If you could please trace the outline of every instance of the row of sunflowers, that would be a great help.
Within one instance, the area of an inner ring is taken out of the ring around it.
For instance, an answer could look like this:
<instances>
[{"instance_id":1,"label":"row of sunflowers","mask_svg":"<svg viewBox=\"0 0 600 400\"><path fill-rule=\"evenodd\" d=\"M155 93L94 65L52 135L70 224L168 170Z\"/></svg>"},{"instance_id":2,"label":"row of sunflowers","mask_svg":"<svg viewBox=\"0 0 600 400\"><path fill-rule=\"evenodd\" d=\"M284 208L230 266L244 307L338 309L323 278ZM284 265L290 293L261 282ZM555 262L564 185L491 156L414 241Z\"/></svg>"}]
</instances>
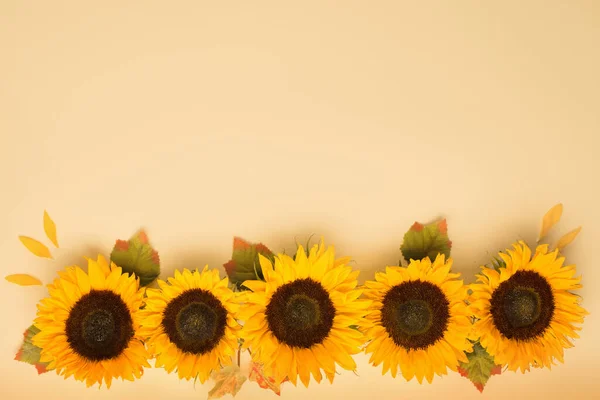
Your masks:
<instances>
[{"instance_id":1,"label":"row of sunflowers","mask_svg":"<svg viewBox=\"0 0 600 400\"><path fill-rule=\"evenodd\" d=\"M455 371L469 378L481 392L490 377L504 370L527 372L532 368L551 367L572 344L587 312L580 305L581 298L573 292L582 287L574 265L567 265L561 251L577 237L580 227L561 237L554 249L540 242L560 219L563 207L559 203L544 216L537 247L530 247L522 240L497 255L488 266L482 267L475 283L467 284L452 269L451 247L445 219L426 225L415 223L406 234L400 250L405 260L376 273L374 279L358 285L359 271L352 267L350 257L337 258L334 247L321 244L298 246L294 255L272 253L266 246L235 238L232 260L224 265L228 276L222 277L217 269L177 270L165 280L159 279L161 260L142 230L127 241L117 240L109 261L103 255L87 260L87 271L77 266L66 267L48 287L48 296L39 302L37 316L15 358L35 365L40 373L52 370L87 384L110 387L113 378L132 381L142 377L144 368L163 368L169 373L176 371L180 379L206 381L212 378L217 382L208 397L235 394L248 377L279 394L282 382L301 383L308 387L311 379L318 383L325 378L332 383L341 370L356 371L355 353L367 352L371 364L394 377L431 383L434 377ZM21 235L20 240L34 255L51 258L51 251L39 241ZM30 274L7 275L6 280L22 286L43 284ZM58 248L56 226L48 214L44 213L44 229L51 242ZM244 376L239 369L241 352L249 352L252 362L249 376Z\"/></svg>"}]
</instances>

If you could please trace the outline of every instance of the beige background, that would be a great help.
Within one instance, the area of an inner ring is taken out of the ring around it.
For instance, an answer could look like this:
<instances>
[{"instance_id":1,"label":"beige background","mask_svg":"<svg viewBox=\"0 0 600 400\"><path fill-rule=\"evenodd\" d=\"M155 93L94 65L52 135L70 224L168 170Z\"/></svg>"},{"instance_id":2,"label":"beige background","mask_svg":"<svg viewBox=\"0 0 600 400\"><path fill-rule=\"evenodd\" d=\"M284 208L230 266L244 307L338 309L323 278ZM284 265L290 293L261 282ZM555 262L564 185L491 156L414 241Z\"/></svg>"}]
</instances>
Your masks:
<instances>
[{"instance_id":1,"label":"beige background","mask_svg":"<svg viewBox=\"0 0 600 400\"><path fill-rule=\"evenodd\" d=\"M470 281L477 267L516 238L535 240L541 216L553 203L564 202L565 212L558 234L582 224L585 229L566 254L584 276L584 304L592 313L575 348L566 351L566 363L548 371L535 371L524 376L511 373L491 379L482 397L467 380L454 374L424 385L383 376L359 355L359 376L345 371L334 383L295 388L285 384L282 398L477 399L557 399L572 395L589 400L600 393L598 358L600 354L600 298L597 253L600 225L598 186L600 135L600 4L596 1L492 1L404 2L396 1L210 2L83 2L0 0L0 210L1 275L29 271L48 282L59 268L99 252L108 253L115 239L125 238L144 225L163 260L163 277L178 267L220 266L229 259L232 235L263 241L276 250L290 249L313 232L336 244L340 253L353 256L364 280L376 270L397 261L402 235L414 220L428 221L442 214L448 218L457 269ZM12 360L23 330L35 316L35 303L46 294L44 288L22 288L0 281L2 327L0 351L0 397L4 399L57 399L204 398L211 385L194 386L160 370L149 370L137 384L116 382L111 390L85 389L84 385L49 374L37 377L31 367ZM61 248L54 262L32 257L17 240L19 233L43 238L41 215L46 207L58 224ZM277 398L247 382L238 398Z\"/></svg>"}]
</instances>

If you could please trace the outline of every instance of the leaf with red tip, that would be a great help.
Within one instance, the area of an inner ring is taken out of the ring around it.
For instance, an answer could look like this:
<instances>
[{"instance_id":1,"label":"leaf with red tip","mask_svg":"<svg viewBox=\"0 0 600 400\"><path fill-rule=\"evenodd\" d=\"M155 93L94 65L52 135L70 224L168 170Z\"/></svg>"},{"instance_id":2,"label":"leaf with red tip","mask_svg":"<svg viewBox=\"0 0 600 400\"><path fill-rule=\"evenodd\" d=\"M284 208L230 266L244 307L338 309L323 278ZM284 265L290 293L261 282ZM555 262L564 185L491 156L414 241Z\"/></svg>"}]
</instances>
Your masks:
<instances>
[{"instance_id":1,"label":"leaf with red tip","mask_svg":"<svg viewBox=\"0 0 600 400\"><path fill-rule=\"evenodd\" d=\"M403 256L406 261L415 260L421 260L428 256L433 262L439 253L449 257L452 244L448 236L448 229L446 219L441 220L425 225L418 222L415 222L404 236L404 239L401 248Z\"/></svg>"},{"instance_id":2,"label":"leaf with red tip","mask_svg":"<svg viewBox=\"0 0 600 400\"><path fill-rule=\"evenodd\" d=\"M41 349L33 344L32 341L33 336L34 336L41 331L33 325L31 325L24 333L24 340L16 355L14 359L18 361L25 362L33 365L36 367L38 374L43 374L41 373L47 372L47 367L48 363L40 362Z\"/></svg>"},{"instance_id":3,"label":"leaf with red tip","mask_svg":"<svg viewBox=\"0 0 600 400\"><path fill-rule=\"evenodd\" d=\"M131 274L132 273L139 277L141 286L147 286L159 276L160 272L160 259L156 250L150 245L148 237L145 231L140 230L127 241L123 240L117 240L111 254L111 262L122 268L124 272Z\"/></svg>"},{"instance_id":4,"label":"leaf with red tip","mask_svg":"<svg viewBox=\"0 0 600 400\"><path fill-rule=\"evenodd\" d=\"M415 232L421 232L423 230L424 226L424 225L418 222L416 222L411 226L410 230L414 231Z\"/></svg>"},{"instance_id":5,"label":"leaf with red tip","mask_svg":"<svg viewBox=\"0 0 600 400\"><path fill-rule=\"evenodd\" d=\"M474 344L472 353L467 353L468 362L466 363L461 362L458 368L460 375L469 379L480 392L482 392L490 377L501 373L501 366L494 363L493 357L489 355L485 349L478 342Z\"/></svg>"},{"instance_id":6,"label":"leaf with red tip","mask_svg":"<svg viewBox=\"0 0 600 400\"><path fill-rule=\"evenodd\" d=\"M274 378L265 376L262 365L254 362L252 362L250 366L249 380L257 383L261 388L265 389L269 389L279 396L281 395L280 385Z\"/></svg>"},{"instance_id":7,"label":"leaf with red tip","mask_svg":"<svg viewBox=\"0 0 600 400\"><path fill-rule=\"evenodd\" d=\"M127 251L129 248L129 242L127 241L121 240L117 240L115 246L114 245L114 250L123 251Z\"/></svg>"},{"instance_id":8,"label":"leaf with red tip","mask_svg":"<svg viewBox=\"0 0 600 400\"><path fill-rule=\"evenodd\" d=\"M259 254L262 255L272 261L274 261L274 255L268 247L261 243L255 244L250 243L239 237L234 237L233 246L232 259L223 265L231 283L235 285L238 289L243 290L242 283L247 280L264 280L259 261Z\"/></svg>"}]
</instances>

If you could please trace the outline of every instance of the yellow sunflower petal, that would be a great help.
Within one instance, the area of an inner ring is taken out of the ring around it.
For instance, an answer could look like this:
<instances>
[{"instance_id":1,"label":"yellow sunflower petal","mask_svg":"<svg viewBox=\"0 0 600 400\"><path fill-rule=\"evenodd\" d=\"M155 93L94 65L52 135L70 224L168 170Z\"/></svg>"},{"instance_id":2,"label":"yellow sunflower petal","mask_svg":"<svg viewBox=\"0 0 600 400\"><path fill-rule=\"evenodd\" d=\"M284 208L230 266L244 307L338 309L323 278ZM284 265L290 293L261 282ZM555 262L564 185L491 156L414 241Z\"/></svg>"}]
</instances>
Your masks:
<instances>
[{"instance_id":1,"label":"yellow sunflower petal","mask_svg":"<svg viewBox=\"0 0 600 400\"><path fill-rule=\"evenodd\" d=\"M57 249L59 246L57 238L57 231L56 226L54 222L46 211L44 211L43 221L44 229L45 232L47 236Z\"/></svg>"},{"instance_id":2,"label":"yellow sunflower petal","mask_svg":"<svg viewBox=\"0 0 600 400\"><path fill-rule=\"evenodd\" d=\"M265 291L266 287L266 283L264 281L254 280L247 280L241 285L253 291L254 292L261 291Z\"/></svg>"},{"instance_id":3,"label":"yellow sunflower petal","mask_svg":"<svg viewBox=\"0 0 600 400\"><path fill-rule=\"evenodd\" d=\"M268 260L260 258L266 283L251 283L253 292L246 296L247 301L256 313L241 311L249 316L242 328L241 335L252 352L255 361L264 365L266 372L272 373L276 380L287 377L294 385L298 379L308 387L311 374L318 383L324 374L331 381L336 373L336 362L343 368L352 370L357 367L351 355L357 353L363 341L361 332L347 327L369 325L365 318L370 301L359 299L361 291L354 291L357 285L357 271L346 265L348 258L336 259L334 246L327 247L322 243L311 248L308 257L302 247L298 248L295 259L283 254L276 255L274 269ZM319 327L302 333L302 325L308 322ZM330 326L322 321L330 321Z\"/></svg>"},{"instance_id":4,"label":"yellow sunflower petal","mask_svg":"<svg viewBox=\"0 0 600 400\"><path fill-rule=\"evenodd\" d=\"M538 241L545 237L551 229L560 219L562 215L563 209L563 205L559 203L550 209L544 216L542 221L542 225L538 239Z\"/></svg>"},{"instance_id":5,"label":"yellow sunflower petal","mask_svg":"<svg viewBox=\"0 0 600 400\"><path fill-rule=\"evenodd\" d=\"M565 296L563 291L572 291L581 288L580 278L574 278L575 266L561 267L564 259L556 257L557 251L549 253L547 245L537 247L534 255L524 241L514 244L514 250L499 254L507 267L500 270L500 279L482 279L479 285L474 285L470 307L479 319L475 326L471 337L477 337L490 355L500 364L506 364L509 370L525 372L533 366L542 367L550 367L555 359L562 363L563 349L573 346L568 338L576 338L577 323L582 323L586 312L581 308L573 307L574 295ZM559 216L557 208L549 218L545 226L551 226ZM513 305L516 300L519 308L505 308ZM510 301L506 300L506 293L511 293ZM488 270L485 276L492 276ZM534 314L533 310L541 310ZM505 321L497 325L497 321ZM560 342L556 338L563 338ZM518 331L513 327L518 326Z\"/></svg>"},{"instance_id":6,"label":"yellow sunflower petal","mask_svg":"<svg viewBox=\"0 0 600 400\"><path fill-rule=\"evenodd\" d=\"M73 377L89 386L96 384L110 386L114 378L133 379L133 373L137 378L142 375L144 366L149 366L147 362L149 355L142 343L137 324L130 322L130 327L122 326L119 332L133 332L133 336L125 338L118 335L111 340L121 343L125 339L126 347L120 345L111 347L110 340L100 355L95 354L96 350L85 346L78 348L86 339L77 336L76 332L66 330L66 321L70 318L81 321L83 333L89 320L95 324L96 330L107 314L112 314L112 319L116 321L135 321L139 319L141 300L141 293L135 304L130 301L130 296L126 295L132 285L134 292L138 290L137 281L127 280L128 284L119 288L104 288L104 275L101 266L91 259L87 275L80 267L70 267L58 274L60 277L49 287L50 297L40 303L35 324L41 331L32 339L36 346L41 348L41 359L66 378ZM101 361L97 361L99 356L104 357ZM92 292L92 288L100 290Z\"/></svg>"},{"instance_id":7,"label":"yellow sunflower petal","mask_svg":"<svg viewBox=\"0 0 600 400\"><path fill-rule=\"evenodd\" d=\"M151 290L141 321L143 332L148 335L147 343L152 355L157 358L156 367L162 367L169 373L176 370L180 379L190 379L196 377L202 382L206 381L214 370L220 369L220 364L226 365L231 362L231 357L237 344L237 337L240 326L237 322L240 297L235 295L227 286L227 279L221 280L217 271L205 267L202 271L185 269L181 272L177 271L168 283L158 280L159 290ZM183 341L172 339L182 333L188 337ZM213 324L212 329L205 329L203 324Z\"/></svg>"},{"instance_id":8,"label":"yellow sunflower petal","mask_svg":"<svg viewBox=\"0 0 600 400\"><path fill-rule=\"evenodd\" d=\"M25 236L19 236L19 239L26 248L33 254L39 257L48 258L52 258L50 251L45 245L38 241L29 237Z\"/></svg>"},{"instance_id":9,"label":"yellow sunflower petal","mask_svg":"<svg viewBox=\"0 0 600 400\"><path fill-rule=\"evenodd\" d=\"M556 244L557 249L561 250L573 242L580 232L582 228L583 227L579 227L569 232L559 239L557 246Z\"/></svg>"},{"instance_id":10,"label":"yellow sunflower petal","mask_svg":"<svg viewBox=\"0 0 600 400\"><path fill-rule=\"evenodd\" d=\"M365 349L366 354L371 354L370 361L374 366L383 365L383 373L391 372L394 377L399 369L406 381L416 377L420 384L425 379L430 383L435 373L442 375L449 368L456 368L457 356L470 348L470 343L467 339L471 330L469 318L471 314L469 307L465 302L467 288L459 278L459 274L450 274L452 259L437 257L433 264L428 259L411 261L408 267L387 267L385 273L376 274L376 281L366 281L365 297L378 300L368 306L368 319L374 326L366 331L366 339L371 342ZM403 329L415 329L414 334L407 336ZM389 320L397 321L390 324ZM425 323L429 318L430 324Z\"/></svg>"},{"instance_id":11,"label":"yellow sunflower petal","mask_svg":"<svg viewBox=\"0 0 600 400\"><path fill-rule=\"evenodd\" d=\"M25 286L42 285L42 283L39 279L27 274L14 274L10 275L7 275L5 278L7 281L21 286Z\"/></svg>"}]
</instances>

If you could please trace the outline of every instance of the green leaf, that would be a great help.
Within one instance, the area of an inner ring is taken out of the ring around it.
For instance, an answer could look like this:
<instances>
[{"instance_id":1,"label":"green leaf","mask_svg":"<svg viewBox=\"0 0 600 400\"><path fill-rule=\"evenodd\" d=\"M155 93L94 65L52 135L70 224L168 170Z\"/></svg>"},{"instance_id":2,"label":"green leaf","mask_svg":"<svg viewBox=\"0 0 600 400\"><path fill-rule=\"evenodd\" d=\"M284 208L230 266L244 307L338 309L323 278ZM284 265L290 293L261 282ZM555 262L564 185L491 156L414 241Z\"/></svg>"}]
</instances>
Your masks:
<instances>
[{"instance_id":1,"label":"green leaf","mask_svg":"<svg viewBox=\"0 0 600 400\"><path fill-rule=\"evenodd\" d=\"M305 246L303 246L304 253L306 254L306 257L309 257L310 253L310 242L312 238L315 235L310 235ZM297 246L296 251L293 257L292 257L295 261L297 256L299 247L300 247L300 245L296 240L296 244Z\"/></svg>"},{"instance_id":2,"label":"green leaf","mask_svg":"<svg viewBox=\"0 0 600 400\"><path fill-rule=\"evenodd\" d=\"M492 267L498 272L500 272L501 268L506 268L506 264L502 258L498 257L494 257L494 258L492 261Z\"/></svg>"},{"instance_id":3,"label":"green leaf","mask_svg":"<svg viewBox=\"0 0 600 400\"><path fill-rule=\"evenodd\" d=\"M208 399L220 398L227 394L234 396L238 393L242 386L248 378L241 373L239 366L234 364L234 365L227 366L222 369L211 374L211 378L215 381L215 385L208 394Z\"/></svg>"},{"instance_id":4,"label":"green leaf","mask_svg":"<svg viewBox=\"0 0 600 400\"><path fill-rule=\"evenodd\" d=\"M404 240L400 249L401 249L403 256L406 261L415 260L421 260L428 256L433 263L438 254L443 254L449 258L452 243L449 239L447 232L447 225L446 218L442 220L425 225L415 222L410 229L404 236Z\"/></svg>"},{"instance_id":5,"label":"green leaf","mask_svg":"<svg viewBox=\"0 0 600 400\"><path fill-rule=\"evenodd\" d=\"M473 347L473 353L467 353L468 363L459 362L458 372L464 377L470 380L479 391L483 392L484 387L492 375L496 375L501 373L501 366L494 363L494 360L480 344L479 342L476 342Z\"/></svg>"},{"instance_id":6,"label":"green leaf","mask_svg":"<svg viewBox=\"0 0 600 400\"><path fill-rule=\"evenodd\" d=\"M229 277L230 282L236 286L238 290L247 290L241 286L244 281L249 280L264 280L264 278L259 261L259 254L267 258L274 263L274 254L266 246L261 243L255 244L250 243L239 237L234 237L233 246L232 259L223 265Z\"/></svg>"},{"instance_id":7,"label":"green leaf","mask_svg":"<svg viewBox=\"0 0 600 400\"><path fill-rule=\"evenodd\" d=\"M130 274L134 274L139 277L141 286L146 286L153 282L160 274L160 259L158 254L149 243L148 238L144 230L140 230L127 241L121 240L117 240L110 257L112 262L123 269L123 271Z\"/></svg>"},{"instance_id":8,"label":"green leaf","mask_svg":"<svg viewBox=\"0 0 600 400\"><path fill-rule=\"evenodd\" d=\"M23 342L14 359L18 361L25 362L31 364L35 366L39 375L47 371L47 367L48 363L44 363L40 362L41 348L33 345L32 340L33 336L34 336L41 331L33 325L31 325L24 333L24 338Z\"/></svg>"}]
</instances>

